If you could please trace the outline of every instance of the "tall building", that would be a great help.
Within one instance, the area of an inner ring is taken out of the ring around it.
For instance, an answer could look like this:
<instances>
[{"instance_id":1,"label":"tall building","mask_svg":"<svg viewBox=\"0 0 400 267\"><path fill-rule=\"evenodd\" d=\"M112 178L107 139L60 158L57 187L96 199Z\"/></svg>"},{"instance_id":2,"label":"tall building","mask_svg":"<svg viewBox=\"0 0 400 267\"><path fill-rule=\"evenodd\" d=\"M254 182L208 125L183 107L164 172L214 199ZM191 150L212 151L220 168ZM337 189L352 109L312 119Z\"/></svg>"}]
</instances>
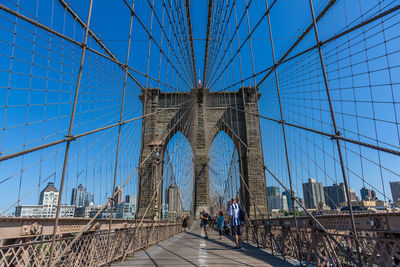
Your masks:
<instances>
[{"instance_id":1,"label":"tall building","mask_svg":"<svg viewBox=\"0 0 400 267\"><path fill-rule=\"evenodd\" d=\"M55 187L53 182L49 182L47 186L41 191L39 199L39 205L27 205L17 206L15 212L15 217L27 217L50 218L55 218L58 201L59 193ZM75 206L71 205L60 205L60 218L70 218L74 217L75 210Z\"/></svg>"},{"instance_id":2,"label":"tall building","mask_svg":"<svg viewBox=\"0 0 400 267\"><path fill-rule=\"evenodd\" d=\"M136 198L138 198L134 195L126 195L125 198L125 203L136 204Z\"/></svg>"},{"instance_id":3,"label":"tall building","mask_svg":"<svg viewBox=\"0 0 400 267\"><path fill-rule=\"evenodd\" d=\"M47 186L41 191L39 201L39 205L48 206L57 206L59 193L57 189L55 187L53 182L49 182Z\"/></svg>"},{"instance_id":4,"label":"tall building","mask_svg":"<svg viewBox=\"0 0 400 267\"><path fill-rule=\"evenodd\" d=\"M317 209L320 205L324 205L325 203L325 198L323 188L323 184L321 183L316 182L316 180L312 178L309 178L307 183L303 183L303 194L305 203L305 207L308 209Z\"/></svg>"},{"instance_id":5,"label":"tall building","mask_svg":"<svg viewBox=\"0 0 400 267\"><path fill-rule=\"evenodd\" d=\"M278 186L268 186L266 189L267 196L279 196L280 194L280 190Z\"/></svg>"},{"instance_id":6,"label":"tall building","mask_svg":"<svg viewBox=\"0 0 400 267\"><path fill-rule=\"evenodd\" d=\"M115 204L119 204L124 202L123 199L124 201L123 196L123 190L121 189L116 195L114 199L115 199ZM118 191L121 188L117 186L115 189L114 193Z\"/></svg>"},{"instance_id":7,"label":"tall building","mask_svg":"<svg viewBox=\"0 0 400 267\"><path fill-rule=\"evenodd\" d=\"M81 183L78 187L79 188L74 188L72 191L71 201L71 205L74 205L78 207L87 207L92 203L94 202L94 195L86 191L86 187L83 187Z\"/></svg>"},{"instance_id":8,"label":"tall building","mask_svg":"<svg viewBox=\"0 0 400 267\"><path fill-rule=\"evenodd\" d=\"M170 185L167 189L166 193L166 197L165 199L168 206L168 213L169 215L172 214L183 211L182 210L182 195L181 191L177 185Z\"/></svg>"},{"instance_id":9,"label":"tall building","mask_svg":"<svg viewBox=\"0 0 400 267\"><path fill-rule=\"evenodd\" d=\"M327 186L323 187L325 200L326 204L333 210L338 209L336 208L340 207L340 203L348 201L347 200L344 184L340 182L339 186L338 184L334 184L330 186Z\"/></svg>"},{"instance_id":10,"label":"tall building","mask_svg":"<svg viewBox=\"0 0 400 267\"><path fill-rule=\"evenodd\" d=\"M395 181L393 182L389 182L390 184L391 191L392 195L392 199L394 203L397 203L398 200L400 200L400 181Z\"/></svg>"},{"instance_id":11,"label":"tall building","mask_svg":"<svg viewBox=\"0 0 400 267\"><path fill-rule=\"evenodd\" d=\"M359 201L358 197L356 195L355 191L351 188L350 187L349 193L350 197L350 201Z\"/></svg>"},{"instance_id":12,"label":"tall building","mask_svg":"<svg viewBox=\"0 0 400 267\"><path fill-rule=\"evenodd\" d=\"M372 198L371 200L375 200L373 201L378 200L376 193L374 190L371 190L371 194Z\"/></svg>"},{"instance_id":13,"label":"tall building","mask_svg":"<svg viewBox=\"0 0 400 267\"><path fill-rule=\"evenodd\" d=\"M136 211L136 204L132 203L119 203L114 206L113 213L113 218L118 219L135 219ZM110 218L111 211L111 207L109 205L108 207L104 209L101 213L101 218ZM91 216L91 214L88 215Z\"/></svg>"},{"instance_id":14,"label":"tall building","mask_svg":"<svg viewBox=\"0 0 400 267\"><path fill-rule=\"evenodd\" d=\"M268 200L269 210L286 210L287 212L288 208L287 197L281 195L280 190L278 186L268 186L266 189L267 196Z\"/></svg>"},{"instance_id":15,"label":"tall building","mask_svg":"<svg viewBox=\"0 0 400 267\"><path fill-rule=\"evenodd\" d=\"M278 195L279 196L273 195L269 196L268 197L268 202L270 211L271 210L283 210L288 211L288 207L287 198L286 196Z\"/></svg>"},{"instance_id":16,"label":"tall building","mask_svg":"<svg viewBox=\"0 0 400 267\"><path fill-rule=\"evenodd\" d=\"M364 200L371 200L372 198L372 194L371 190L364 187L363 186L360 190L361 198L362 202Z\"/></svg>"},{"instance_id":17,"label":"tall building","mask_svg":"<svg viewBox=\"0 0 400 267\"><path fill-rule=\"evenodd\" d=\"M286 196L287 202L288 211L292 211L292 203L293 205L291 198L291 197L288 191L285 190L282 194L284 196ZM296 211L300 210L300 206L295 200L294 202L295 209ZM298 199L298 201L300 201L298 197L298 193L295 191L294 190L293 195L294 197Z\"/></svg>"}]
</instances>

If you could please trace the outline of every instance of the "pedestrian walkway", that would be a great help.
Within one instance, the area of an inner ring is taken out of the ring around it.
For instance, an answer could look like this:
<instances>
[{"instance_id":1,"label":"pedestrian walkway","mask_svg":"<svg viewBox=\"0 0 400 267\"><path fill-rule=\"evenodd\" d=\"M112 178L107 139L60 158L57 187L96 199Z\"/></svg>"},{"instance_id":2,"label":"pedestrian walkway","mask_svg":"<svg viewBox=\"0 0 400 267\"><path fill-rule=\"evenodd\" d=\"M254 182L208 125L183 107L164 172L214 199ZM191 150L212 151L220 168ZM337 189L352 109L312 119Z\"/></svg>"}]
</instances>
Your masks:
<instances>
[{"instance_id":1,"label":"pedestrian walkway","mask_svg":"<svg viewBox=\"0 0 400 267\"><path fill-rule=\"evenodd\" d=\"M199 222L195 222L192 226L189 232L182 233L150 247L148 250L144 250L137 253L132 257L127 257L125 261L115 263L111 266L172 266L176 267L181 266L271 266L294 266L270 254L264 250L250 244L243 243L243 248L239 250L233 250L234 244L231 238L225 237L220 241L217 231L209 230L209 239L205 240L199 226Z\"/></svg>"}]
</instances>

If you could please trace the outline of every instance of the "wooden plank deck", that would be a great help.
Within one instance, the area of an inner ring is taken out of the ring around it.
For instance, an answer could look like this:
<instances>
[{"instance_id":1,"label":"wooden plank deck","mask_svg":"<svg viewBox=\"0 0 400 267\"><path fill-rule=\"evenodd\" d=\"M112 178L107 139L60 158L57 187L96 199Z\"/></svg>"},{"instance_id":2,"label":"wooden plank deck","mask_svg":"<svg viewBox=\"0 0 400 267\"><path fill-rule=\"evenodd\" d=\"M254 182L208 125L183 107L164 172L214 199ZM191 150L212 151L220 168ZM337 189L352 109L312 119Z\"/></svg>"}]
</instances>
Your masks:
<instances>
[{"instance_id":1,"label":"wooden plank deck","mask_svg":"<svg viewBox=\"0 0 400 267\"><path fill-rule=\"evenodd\" d=\"M290 263L272 255L266 251L250 244L244 242L241 250L233 250L234 244L231 237L224 236L222 240L219 239L218 233L212 230L209 231L209 239L204 239L198 223L196 221L188 232L182 233L150 247L148 250L142 250L131 257L127 257L124 262L116 262L111 265L114 266L172 266L176 267L181 266L294 266L295 262Z\"/></svg>"}]
</instances>

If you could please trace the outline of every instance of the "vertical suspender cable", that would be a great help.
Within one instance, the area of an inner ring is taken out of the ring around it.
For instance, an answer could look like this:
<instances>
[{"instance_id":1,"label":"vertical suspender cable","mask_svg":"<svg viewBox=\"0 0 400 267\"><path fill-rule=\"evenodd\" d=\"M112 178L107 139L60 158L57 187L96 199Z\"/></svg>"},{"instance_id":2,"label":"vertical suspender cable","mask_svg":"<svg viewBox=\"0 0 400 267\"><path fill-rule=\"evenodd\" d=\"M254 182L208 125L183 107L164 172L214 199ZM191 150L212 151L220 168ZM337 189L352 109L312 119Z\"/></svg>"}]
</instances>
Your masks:
<instances>
[{"instance_id":1,"label":"vertical suspender cable","mask_svg":"<svg viewBox=\"0 0 400 267\"><path fill-rule=\"evenodd\" d=\"M330 111L332 121L335 135L339 136L340 132L338 131L335 117L332 103L327 75L321 49L321 43L319 37L317 25L312 0L309 0L311 15L312 13L313 24L320 62L326 90ZM341 149L340 140L335 138L338 151L338 154L340 162L347 199L347 203L349 207L350 214L353 234L354 234L354 238L358 259L360 265L362 262L359 247L358 237L356 229L354 216L351 202L349 189L344 162Z\"/></svg>"},{"instance_id":2,"label":"vertical suspender cable","mask_svg":"<svg viewBox=\"0 0 400 267\"><path fill-rule=\"evenodd\" d=\"M185 4L186 8L187 21L188 25L189 39L190 39L191 55L192 59L193 71L194 82L193 86L196 87L196 80L197 82L196 71L195 60L194 51L193 38L191 21L190 4L189 0L186 0Z\"/></svg>"},{"instance_id":3,"label":"vertical suspender cable","mask_svg":"<svg viewBox=\"0 0 400 267\"><path fill-rule=\"evenodd\" d=\"M82 44L82 53L79 70L73 105L70 121L68 133L68 140L66 144L66 148L65 153L62 173L59 193L57 206L56 215L54 222L52 240L50 249L50 253L48 265L51 267L52 265L52 260L54 256L55 239L56 239L58 223L59 219L60 211L60 205L61 205L63 189L68 159L69 149L72 138L72 132L77 103L82 75L84 61L85 57L86 47L88 36L90 22L92 11L93 0L90 0L87 23L86 26L84 42Z\"/></svg>"},{"instance_id":4,"label":"vertical suspender cable","mask_svg":"<svg viewBox=\"0 0 400 267\"><path fill-rule=\"evenodd\" d=\"M206 41L206 45L204 57L204 61L203 76L203 87L206 87L206 83L207 77L206 69L208 57L209 41L210 34L210 30L212 14L213 4L213 0L209 0L208 7L208 19L207 26Z\"/></svg>"},{"instance_id":5,"label":"vertical suspender cable","mask_svg":"<svg viewBox=\"0 0 400 267\"><path fill-rule=\"evenodd\" d=\"M292 205L292 210L295 223L296 231L296 240L298 251L298 260L302 266L302 259L301 254L298 224L295 207L294 196L293 186L290 165L288 150L286 134L285 128L285 124L281 123L282 128L282 132L284 143L285 153L290 189L290 194ZM270 16L269 8L268 4L268 0L265 0L266 7L267 11L267 17L271 49L273 60L274 65L276 64L276 60L274 46ZM277 67L274 68L276 86L278 98L279 106L281 121L284 121L284 117L282 108L282 104L280 90L279 80Z\"/></svg>"},{"instance_id":6,"label":"vertical suspender cable","mask_svg":"<svg viewBox=\"0 0 400 267\"><path fill-rule=\"evenodd\" d=\"M120 112L120 117L119 121L118 134L115 163L114 170L113 185L111 195L112 196L114 195L116 184L117 171L120 145L121 135L123 116L124 107L125 103L126 87L128 71L128 68L126 67L125 70L123 85L123 89ZM115 202L115 200L113 196L110 203L110 213L108 233L107 246L106 258L106 262L108 262L110 252L111 238L111 229L112 225L113 213ZM133 17L133 12L131 12L130 23L128 42L126 57L126 66L128 66L129 63L130 49L132 33ZM134 10L135 1L133 1L131 10Z\"/></svg>"}]
</instances>

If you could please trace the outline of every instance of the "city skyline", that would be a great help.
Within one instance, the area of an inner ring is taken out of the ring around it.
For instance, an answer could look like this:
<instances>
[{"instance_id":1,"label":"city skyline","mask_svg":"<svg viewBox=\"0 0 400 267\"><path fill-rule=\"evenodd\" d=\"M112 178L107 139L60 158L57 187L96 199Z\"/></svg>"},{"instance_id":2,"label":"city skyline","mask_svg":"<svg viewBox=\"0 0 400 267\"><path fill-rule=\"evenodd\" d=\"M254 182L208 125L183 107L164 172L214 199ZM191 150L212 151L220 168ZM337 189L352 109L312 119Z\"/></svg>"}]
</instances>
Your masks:
<instances>
[{"instance_id":1,"label":"city skyline","mask_svg":"<svg viewBox=\"0 0 400 267\"><path fill-rule=\"evenodd\" d=\"M320 188L322 184L323 198L319 195L314 199L324 199L318 203L329 206L332 210L340 207L340 203L345 203L347 200L344 190L344 184L340 183L339 185L334 183L326 186L321 183L319 183L313 178L309 178L313 183L318 184L318 195L321 192L319 188ZM270 209L279 209L291 211L291 205L290 194L284 190L282 191L279 186L266 186L267 194L271 206ZM361 187L359 196L354 189L350 188L350 194L352 197L352 201L365 200L380 200L378 199L374 190L366 187ZM71 189L71 205L63 204L66 206L86 207L90 204L79 205L85 200L79 200L74 205L74 195L76 190L86 193L88 197L93 199L95 195L86 192L86 188L80 183L78 187ZM123 199L123 189L117 196L115 204L132 203L136 203L136 196L131 195L127 195ZM393 200L396 193L399 201L400 199L400 181L390 181L392 196ZM58 191L53 182L49 182L41 192L38 201L37 200L38 205L43 205L44 192L50 188L57 193ZM299 198L303 201L303 205L307 208L312 209L317 207L319 205L312 205L307 207L306 200ZM180 204L175 201L179 200L175 198L174 203L174 207ZM167 188L166 193L167 199L169 195L169 188ZM21 206L35 206L33 203ZM392 201L393 204L397 205L396 201ZM299 208L297 202L296 201L295 206ZM168 205L170 200L168 199L166 204ZM91 201L93 206L97 206ZM296 191L293 194L298 195ZM17 210L18 205L14 208ZM119 190L117 186L116 191ZM15 211L12 213L16 214ZM173 185L169 187L174 187ZM303 190L305 189L303 185Z\"/></svg>"},{"instance_id":2,"label":"city skyline","mask_svg":"<svg viewBox=\"0 0 400 267\"><path fill-rule=\"evenodd\" d=\"M300 202L304 201L303 204L307 209L318 209L327 206L332 210L340 209L343 205L347 206L347 197L345 191L344 183L325 185L314 178L309 178L307 183L303 183L303 190L302 195L307 197L307 200L301 199L296 191L294 191L294 195ZM292 202L290 199L290 193L285 190L281 190L280 186L267 186L266 189L268 199L270 202L270 209L280 209L290 211L292 210L291 206ZM385 199L382 200L377 197L376 192L372 189L364 186L357 193L353 188L349 188L350 200L355 203L366 201L377 201L384 204L385 203ZM400 199L400 181L392 181L388 183L391 185L392 199L398 198L398 202ZM284 195L286 197L285 201L287 202L287 208L282 208L283 198ZM398 208L399 203L395 201L388 202ZM298 204L296 201L295 203L296 207ZM387 195L386 199L390 198Z\"/></svg>"},{"instance_id":3,"label":"city skyline","mask_svg":"<svg viewBox=\"0 0 400 267\"><path fill-rule=\"evenodd\" d=\"M58 202L59 192L53 182L49 182L41 192L37 204L21 205L16 206L14 214L15 217L28 217L51 218L55 217ZM71 201L71 205L60 204L60 218L84 217L89 218L93 217L100 209L102 205L94 205L93 200L93 195L86 191L86 187L83 187L81 183L78 187L72 189ZM123 219L134 219L136 214L136 196L130 195L126 195L125 201L121 200L122 194L115 204L115 208L113 212L113 217ZM110 206L107 206L101 213L100 218L110 218Z\"/></svg>"}]
</instances>

